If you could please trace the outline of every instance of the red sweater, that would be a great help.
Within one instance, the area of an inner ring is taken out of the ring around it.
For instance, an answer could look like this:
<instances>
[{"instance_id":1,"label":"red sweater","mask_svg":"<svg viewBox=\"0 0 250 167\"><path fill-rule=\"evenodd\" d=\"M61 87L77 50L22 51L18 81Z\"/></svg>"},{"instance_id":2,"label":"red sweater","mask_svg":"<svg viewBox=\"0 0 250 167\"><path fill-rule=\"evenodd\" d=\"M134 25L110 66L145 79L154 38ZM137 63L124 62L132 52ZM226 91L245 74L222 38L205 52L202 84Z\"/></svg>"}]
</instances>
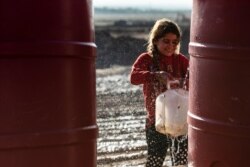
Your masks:
<instances>
[{"instance_id":1,"label":"red sweater","mask_svg":"<svg viewBox=\"0 0 250 167\"><path fill-rule=\"evenodd\" d=\"M156 78L154 73L155 71L152 57L147 53L142 53L137 59L133 65L132 70L130 76L130 80L131 84L136 85L144 84L143 85L143 90L144 100L147 112L147 126L154 125L155 121L155 101L157 96L161 93L167 90L166 85L161 84ZM169 73L174 77L179 78L184 78L187 71L188 66L189 62L187 58L183 55L181 54L177 54L179 55L165 56L160 56L159 59L159 68L161 71L165 71Z\"/></svg>"}]
</instances>

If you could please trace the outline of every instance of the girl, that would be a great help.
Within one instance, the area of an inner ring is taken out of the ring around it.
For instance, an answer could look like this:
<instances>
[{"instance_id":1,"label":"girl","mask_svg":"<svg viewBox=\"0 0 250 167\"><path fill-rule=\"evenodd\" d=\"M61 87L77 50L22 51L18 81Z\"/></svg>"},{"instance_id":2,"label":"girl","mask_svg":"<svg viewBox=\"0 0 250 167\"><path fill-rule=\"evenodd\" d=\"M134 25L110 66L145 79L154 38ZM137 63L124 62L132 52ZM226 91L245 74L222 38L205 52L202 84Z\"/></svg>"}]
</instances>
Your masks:
<instances>
[{"instance_id":1,"label":"girl","mask_svg":"<svg viewBox=\"0 0 250 167\"><path fill-rule=\"evenodd\" d=\"M132 84L136 85L143 84L143 94L147 113L146 124L146 137L148 148L148 154L146 163L146 167L161 167L167 154L167 149L171 151L172 166L183 166L187 165L187 137L179 136L173 143L170 136L162 134L156 131L155 126L155 105L156 97L161 93L167 90L167 82L172 80L177 79L181 82L187 72L189 62L187 58L179 52L180 46L180 29L177 24L167 19L159 19L155 24L150 32L148 41L147 52L141 54L134 63L131 71L130 80Z\"/></svg>"}]
</instances>

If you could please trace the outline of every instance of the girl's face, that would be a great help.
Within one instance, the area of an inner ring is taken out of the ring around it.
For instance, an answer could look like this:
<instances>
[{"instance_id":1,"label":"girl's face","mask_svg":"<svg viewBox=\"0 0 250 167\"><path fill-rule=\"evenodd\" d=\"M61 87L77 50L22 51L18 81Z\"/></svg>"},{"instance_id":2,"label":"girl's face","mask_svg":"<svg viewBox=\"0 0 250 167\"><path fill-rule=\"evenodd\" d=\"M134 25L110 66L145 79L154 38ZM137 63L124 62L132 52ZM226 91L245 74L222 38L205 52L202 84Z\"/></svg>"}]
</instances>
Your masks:
<instances>
[{"instance_id":1,"label":"girl's face","mask_svg":"<svg viewBox=\"0 0 250 167\"><path fill-rule=\"evenodd\" d=\"M164 36L160 38L155 42L153 43L155 44L157 48L160 53L161 54L166 56L170 56L174 54L176 49L177 49L177 45L179 44L179 40L175 34L173 33L168 33L164 35Z\"/></svg>"}]
</instances>

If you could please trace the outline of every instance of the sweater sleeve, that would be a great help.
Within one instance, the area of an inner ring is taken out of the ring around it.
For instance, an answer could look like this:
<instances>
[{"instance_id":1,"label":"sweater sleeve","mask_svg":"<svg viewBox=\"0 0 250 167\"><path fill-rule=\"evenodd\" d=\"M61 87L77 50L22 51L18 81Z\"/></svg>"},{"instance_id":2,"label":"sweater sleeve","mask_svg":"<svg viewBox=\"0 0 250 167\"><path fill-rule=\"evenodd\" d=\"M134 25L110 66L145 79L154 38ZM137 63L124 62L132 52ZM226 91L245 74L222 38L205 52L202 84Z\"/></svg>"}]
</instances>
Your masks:
<instances>
[{"instance_id":1,"label":"sweater sleeve","mask_svg":"<svg viewBox=\"0 0 250 167\"><path fill-rule=\"evenodd\" d=\"M132 67L132 69L130 75L130 80L131 84L136 85L143 84L149 82L151 82L154 78L154 73L149 70L152 63L152 59L148 54L144 53L145 54L141 54L134 63Z\"/></svg>"}]
</instances>

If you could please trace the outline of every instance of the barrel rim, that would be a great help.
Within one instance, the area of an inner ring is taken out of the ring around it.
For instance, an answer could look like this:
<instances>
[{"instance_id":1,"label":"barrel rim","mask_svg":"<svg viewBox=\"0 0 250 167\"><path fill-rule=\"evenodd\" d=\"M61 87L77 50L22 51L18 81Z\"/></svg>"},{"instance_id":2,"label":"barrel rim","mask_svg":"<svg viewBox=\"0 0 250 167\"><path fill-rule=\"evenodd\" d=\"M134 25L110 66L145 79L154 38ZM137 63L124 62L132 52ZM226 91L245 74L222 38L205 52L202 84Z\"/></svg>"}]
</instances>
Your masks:
<instances>
[{"instance_id":1,"label":"barrel rim","mask_svg":"<svg viewBox=\"0 0 250 167\"><path fill-rule=\"evenodd\" d=\"M6 41L4 42L0 42L0 57L15 58L22 57L20 58L29 57L35 58L38 57L65 57L86 58L92 58L96 56L95 54L87 54L85 53L89 51L94 53L95 50L97 46L94 42L90 42L70 41L20 41L16 42L10 41Z\"/></svg>"},{"instance_id":2,"label":"barrel rim","mask_svg":"<svg viewBox=\"0 0 250 167\"><path fill-rule=\"evenodd\" d=\"M206 43L190 42L189 45L189 53L191 57L201 58L212 59L232 60L249 60L250 58L250 56L248 56L250 51L250 46L248 47L239 46L227 45L221 45L223 44L214 45L216 44Z\"/></svg>"},{"instance_id":3,"label":"barrel rim","mask_svg":"<svg viewBox=\"0 0 250 167\"><path fill-rule=\"evenodd\" d=\"M207 118L200 116L195 114L190 111L188 111L188 117L187 119L189 127L200 131L206 132L210 132L215 134L231 136L238 137L250 138L250 133L249 135L250 127L242 125L237 125L232 123L220 121L215 119Z\"/></svg>"},{"instance_id":4,"label":"barrel rim","mask_svg":"<svg viewBox=\"0 0 250 167\"><path fill-rule=\"evenodd\" d=\"M30 133L8 134L4 134L0 135L0 149L15 149L20 148L18 149L25 148L44 147L44 146L48 147L64 145L68 145L80 143L83 143L87 141L94 140L98 137L98 126L96 125L90 125L90 126L68 129L63 129L51 131L38 132L34 133Z\"/></svg>"}]
</instances>

